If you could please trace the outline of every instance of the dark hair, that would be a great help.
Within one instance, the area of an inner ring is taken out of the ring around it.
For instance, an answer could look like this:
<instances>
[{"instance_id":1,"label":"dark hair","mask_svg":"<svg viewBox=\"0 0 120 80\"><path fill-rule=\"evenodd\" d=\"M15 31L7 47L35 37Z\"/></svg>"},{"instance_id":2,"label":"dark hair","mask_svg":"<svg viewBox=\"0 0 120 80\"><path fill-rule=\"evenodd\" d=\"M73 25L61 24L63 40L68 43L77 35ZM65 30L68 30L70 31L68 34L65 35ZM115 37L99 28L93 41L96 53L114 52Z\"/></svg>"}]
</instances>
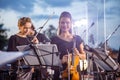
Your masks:
<instances>
[{"instance_id":1,"label":"dark hair","mask_svg":"<svg viewBox=\"0 0 120 80\"><path fill-rule=\"evenodd\" d=\"M61 13L59 20L63 17L71 18L69 19L72 20L71 14L68 12L65 11Z\"/></svg>"},{"instance_id":2,"label":"dark hair","mask_svg":"<svg viewBox=\"0 0 120 80\"><path fill-rule=\"evenodd\" d=\"M70 13L66 11L65 11L63 12L62 12L59 19L59 23L60 23L60 19L63 17L70 18L71 22L72 20L72 18ZM56 34L60 35L61 33L60 26L58 29L58 33ZM70 29L69 32L72 33L72 29Z\"/></svg>"},{"instance_id":3,"label":"dark hair","mask_svg":"<svg viewBox=\"0 0 120 80\"><path fill-rule=\"evenodd\" d=\"M31 19L28 17L23 17L19 19L18 22L18 26L21 27L19 26L23 26L27 23L25 22L29 22L32 23Z\"/></svg>"}]
</instances>

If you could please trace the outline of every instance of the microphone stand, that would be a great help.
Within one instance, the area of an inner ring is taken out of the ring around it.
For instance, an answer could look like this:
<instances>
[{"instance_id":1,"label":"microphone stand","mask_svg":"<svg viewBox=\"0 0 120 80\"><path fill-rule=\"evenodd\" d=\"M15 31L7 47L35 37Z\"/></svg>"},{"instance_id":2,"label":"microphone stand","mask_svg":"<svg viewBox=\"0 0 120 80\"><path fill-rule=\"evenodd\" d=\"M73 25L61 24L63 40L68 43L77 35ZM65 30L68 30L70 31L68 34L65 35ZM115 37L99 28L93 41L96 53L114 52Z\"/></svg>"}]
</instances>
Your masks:
<instances>
[{"instance_id":1,"label":"microphone stand","mask_svg":"<svg viewBox=\"0 0 120 80\"><path fill-rule=\"evenodd\" d=\"M76 48L76 32L75 34L73 37L73 47L72 56L72 60L74 60L74 48ZM82 66L83 64L82 70L83 68L83 75L82 77L80 73L82 72L81 71L80 69L79 77L80 75L80 80L81 80L83 76L83 79L84 80L84 60L83 63ZM93 22L90 27L92 27L94 24L94 22ZM72 61L72 64L74 64L74 61ZM84 32L86 31L85 29ZM75 32L77 31L73 31Z\"/></svg>"},{"instance_id":2,"label":"microphone stand","mask_svg":"<svg viewBox=\"0 0 120 80\"><path fill-rule=\"evenodd\" d=\"M68 66L67 64L68 68L68 80L70 80L71 77L70 72L70 55L69 57L70 54L68 50L67 49L68 57ZM73 57L73 54L72 55Z\"/></svg>"},{"instance_id":3,"label":"microphone stand","mask_svg":"<svg viewBox=\"0 0 120 80\"><path fill-rule=\"evenodd\" d=\"M72 63L74 66L74 58L75 60L74 55L75 54L74 50L76 47L76 36L74 36L73 39L73 45L72 58ZM83 76L83 79L84 80L84 60L83 63L82 66L83 64L82 70L83 68L83 75L82 77L81 74L80 75L81 71L79 68L80 71L79 75L79 79L81 80Z\"/></svg>"},{"instance_id":4,"label":"microphone stand","mask_svg":"<svg viewBox=\"0 0 120 80\"><path fill-rule=\"evenodd\" d=\"M87 45L86 44L85 49L86 51L91 52L92 52L92 56L94 60L93 54L94 55L98 57L97 58L101 60L103 63L104 61L104 65L105 64L110 68L112 72L109 73L113 73L112 74L114 77L111 77L112 80L113 80L113 78L116 76L114 74L117 72L115 71L119 69L120 68L113 69L115 68L111 66L106 60L107 59L105 59L101 56L100 56L98 51L96 49L92 48ZM107 78L109 77L107 76L109 72L109 71L105 70L104 71L104 72L99 71L99 72L96 73L100 73L100 77L102 80L103 78L101 74L103 73L107 74L104 76ZM97 67L98 68L98 64ZM100 69L96 69L98 70Z\"/></svg>"},{"instance_id":5,"label":"microphone stand","mask_svg":"<svg viewBox=\"0 0 120 80\"><path fill-rule=\"evenodd\" d=\"M54 12L53 13L53 14L49 16L49 17L46 22L42 25L43 26L38 28L39 30L37 34L35 36L36 38L39 32L40 34L40 32L44 26L45 26L52 16L53 16Z\"/></svg>"},{"instance_id":6,"label":"microphone stand","mask_svg":"<svg viewBox=\"0 0 120 80\"><path fill-rule=\"evenodd\" d=\"M92 28L95 23L93 22L88 28L88 32L90 28ZM86 29L84 30L82 36L86 31Z\"/></svg>"},{"instance_id":7,"label":"microphone stand","mask_svg":"<svg viewBox=\"0 0 120 80\"><path fill-rule=\"evenodd\" d=\"M106 44L105 43L109 42L108 41L111 37L117 30L120 26L119 24L118 27L109 35L105 41L106 42L104 42L100 45L98 45L102 47Z\"/></svg>"},{"instance_id":8,"label":"microphone stand","mask_svg":"<svg viewBox=\"0 0 120 80\"><path fill-rule=\"evenodd\" d=\"M41 62L39 58L39 55L37 54L36 47L32 45L31 41L27 38L27 40L28 40L30 44L30 48L32 48L35 53L36 56L38 60L40 65L41 65ZM34 37L37 37L38 33L40 33L40 32L44 26L45 26L52 16L52 14L43 25L42 27L39 27L39 30ZM54 12L53 13L54 15Z\"/></svg>"},{"instance_id":9,"label":"microphone stand","mask_svg":"<svg viewBox=\"0 0 120 80\"><path fill-rule=\"evenodd\" d=\"M35 46L34 45L27 37L27 41L28 40L30 44L29 47L32 49L36 56L38 60L40 66L38 67L41 69L42 62L41 61L38 54L36 49L38 48ZM39 27L39 31L36 33L34 37L38 37L37 36L40 32L50 19L52 15L51 15L43 25L42 27ZM42 74L41 72L41 77L43 77ZM42 60L44 60L43 57ZM53 14L54 14L54 13L53 12Z\"/></svg>"}]
</instances>

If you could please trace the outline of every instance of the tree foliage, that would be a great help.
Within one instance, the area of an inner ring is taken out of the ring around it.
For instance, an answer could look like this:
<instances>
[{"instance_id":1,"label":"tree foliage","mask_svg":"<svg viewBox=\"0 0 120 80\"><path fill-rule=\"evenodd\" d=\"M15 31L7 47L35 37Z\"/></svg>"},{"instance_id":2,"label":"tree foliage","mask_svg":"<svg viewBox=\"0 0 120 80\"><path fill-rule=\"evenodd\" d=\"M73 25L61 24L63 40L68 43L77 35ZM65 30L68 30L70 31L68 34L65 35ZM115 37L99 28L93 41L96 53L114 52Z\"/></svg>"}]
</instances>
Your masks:
<instances>
[{"instance_id":1,"label":"tree foliage","mask_svg":"<svg viewBox=\"0 0 120 80\"><path fill-rule=\"evenodd\" d=\"M53 25L49 25L49 28L42 32L50 39L52 36L55 36L57 32L57 30Z\"/></svg>"},{"instance_id":2,"label":"tree foliage","mask_svg":"<svg viewBox=\"0 0 120 80\"><path fill-rule=\"evenodd\" d=\"M8 39L7 38L7 32L6 34L7 29L3 29L3 25L5 25L1 23L0 26L0 50L4 50L4 48L7 44Z\"/></svg>"}]
</instances>

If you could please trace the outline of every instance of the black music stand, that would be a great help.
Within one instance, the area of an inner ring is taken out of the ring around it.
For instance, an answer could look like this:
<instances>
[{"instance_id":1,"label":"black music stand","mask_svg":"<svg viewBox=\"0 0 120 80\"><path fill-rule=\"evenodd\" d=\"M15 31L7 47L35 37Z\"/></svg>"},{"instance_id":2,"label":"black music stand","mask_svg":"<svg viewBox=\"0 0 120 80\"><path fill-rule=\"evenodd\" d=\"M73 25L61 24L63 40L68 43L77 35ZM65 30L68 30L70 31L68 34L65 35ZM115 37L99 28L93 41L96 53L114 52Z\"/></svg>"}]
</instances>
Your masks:
<instances>
[{"instance_id":1,"label":"black music stand","mask_svg":"<svg viewBox=\"0 0 120 80\"><path fill-rule=\"evenodd\" d=\"M26 65L33 66L39 66L39 68L46 67L47 67L51 68L55 66L59 66L60 62L59 64L60 61L57 47L55 44L31 44L33 45L28 45L18 46L16 47L20 50L18 51L24 51L29 50L30 53L27 55L23 57L24 61L25 61ZM50 74L54 74L53 73L51 70L52 73Z\"/></svg>"},{"instance_id":2,"label":"black music stand","mask_svg":"<svg viewBox=\"0 0 120 80\"><path fill-rule=\"evenodd\" d=\"M99 67L102 71L102 72L98 70L97 71L99 71L94 73L100 74L105 73L106 77L105 75L106 79L109 78L107 76L109 75L109 71L111 75L112 73L114 76L115 73L119 68L117 63L108 55L103 51L99 49L95 48L97 49L93 48L92 48L87 45L85 46L85 50L88 55L88 57L89 55L91 59L94 63L95 61L96 67L97 65L97 70Z\"/></svg>"}]
</instances>

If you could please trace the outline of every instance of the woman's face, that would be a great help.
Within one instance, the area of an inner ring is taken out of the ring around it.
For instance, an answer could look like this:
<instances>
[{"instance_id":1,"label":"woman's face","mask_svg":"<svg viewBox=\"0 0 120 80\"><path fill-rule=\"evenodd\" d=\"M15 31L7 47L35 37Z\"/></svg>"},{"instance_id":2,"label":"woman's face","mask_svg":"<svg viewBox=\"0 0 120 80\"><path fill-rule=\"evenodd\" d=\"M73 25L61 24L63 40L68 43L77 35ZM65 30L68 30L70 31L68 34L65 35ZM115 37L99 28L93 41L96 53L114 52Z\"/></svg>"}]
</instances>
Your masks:
<instances>
[{"instance_id":1,"label":"woman's face","mask_svg":"<svg viewBox=\"0 0 120 80\"><path fill-rule=\"evenodd\" d=\"M62 17L60 20L59 25L59 29L60 27L61 32L69 32L71 28L72 24L71 19L66 17Z\"/></svg>"},{"instance_id":2,"label":"woman's face","mask_svg":"<svg viewBox=\"0 0 120 80\"><path fill-rule=\"evenodd\" d=\"M29 35L29 32L30 34L32 27L31 29L32 24L29 22L25 22L27 23L19 28L21 33L25 35Z\"/></svg>"}]
</instances>

